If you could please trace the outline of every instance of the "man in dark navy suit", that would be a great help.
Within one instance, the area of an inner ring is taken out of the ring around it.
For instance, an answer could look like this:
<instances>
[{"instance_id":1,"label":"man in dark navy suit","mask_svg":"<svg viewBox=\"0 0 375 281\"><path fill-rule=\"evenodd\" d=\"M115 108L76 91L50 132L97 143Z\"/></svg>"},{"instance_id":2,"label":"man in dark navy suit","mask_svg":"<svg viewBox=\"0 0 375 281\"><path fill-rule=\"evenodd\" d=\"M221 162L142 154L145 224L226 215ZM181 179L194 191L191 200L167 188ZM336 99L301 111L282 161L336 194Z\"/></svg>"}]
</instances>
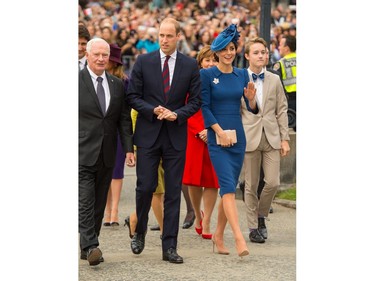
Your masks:
<instances>
[{"instance_id":1,"label":"man in dark navy suit","mask_svg":"<svg viewBox=\"0 0 375 281\"><path fill-rule=\"evenodd\" d=\"M180 36L180 25L174 18L166 18L161 23L159 33L159 40L160 50L138 56L132 71L127 96L130 106L136 110L138 114L134 136L134 143L137 147L137 167L136 208L138 220L136 231L131 243L131 249L134 254L139 254L143 251L148 220L148 215L151 204L152 195L157 185L158 176L157 172L159 163L161 158L165 174L164 222L162 241L163 259L172 263L183 263L183 258L176 253L180 210L181 185L185 159L185 153L187 138L187 119L199 110L201 104L200 95L200 79L198 66L195 60L177 52L176 46Z\"/></svg>"}]
</instances>

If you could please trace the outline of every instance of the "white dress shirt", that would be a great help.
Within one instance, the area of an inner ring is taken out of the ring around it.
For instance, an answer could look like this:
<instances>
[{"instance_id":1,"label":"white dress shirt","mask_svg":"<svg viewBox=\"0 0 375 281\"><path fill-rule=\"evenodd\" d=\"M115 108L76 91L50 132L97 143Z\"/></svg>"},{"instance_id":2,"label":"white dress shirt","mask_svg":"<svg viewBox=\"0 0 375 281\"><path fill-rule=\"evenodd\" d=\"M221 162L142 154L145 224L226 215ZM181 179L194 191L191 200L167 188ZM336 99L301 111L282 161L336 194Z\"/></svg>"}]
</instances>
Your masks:
<instances>
[{"instance_id":1,"label":"white dress shirt","mask_svg":"<svg viewBox=\"0 0 375 281\"><path fill-rule=\"evenodd\" d=\"M81 71L85 66L86 64L86 57L85 56L80 59L79 60L79 65Z\"/></svg>"},{"instance_id":2,"label":"white dress shirt","mask_svg":"<svg viewBox=\"0 0 375 281\"><path fill-rule=\"evenodd\" d=\"M263 89L263 83L264 81L262 79L258 78L255 82L253 81L252 74L253 73L250 69L250 66L248 69L249 77L251 82L254 82L257 92L256 90L256 100L259 107L260 108L262 107ZM257 75L259 75L265 72L263 67L261 72L258 74L255 73Z\"/></svg>"},{"instance_id":3,"label":"white dress shirt","mask_svg":"<svg viewBox=\"0 0 375 281\"><path fill-rule=\"evenodd\" d=\"M168 59L169 75L169 84L171 85L173 77L173 75L175 67L177 54L177 50L175 50L174 53L171 54L169 60ZM166 59L166 55L160 49L161 63L161 71L163 71L164 63Z\"/></svg>"},{"instance_id":4,"label":"white dress shirt","mask_svg":"<svg viewBox=\"0 0 375 281\"><path fill-rule=\"evenodd\" d=\"M104 78L103 79L102 83L104 90L105 94L106 110L107 112L110 101L110 94L109 85L104 71L103 73L100 77ZM90 74L95 90L96 92L98 83L97 78L98 77L95 73L91 71L91 70L88 65L87 68Z\"/></svg>"}]
</instances>

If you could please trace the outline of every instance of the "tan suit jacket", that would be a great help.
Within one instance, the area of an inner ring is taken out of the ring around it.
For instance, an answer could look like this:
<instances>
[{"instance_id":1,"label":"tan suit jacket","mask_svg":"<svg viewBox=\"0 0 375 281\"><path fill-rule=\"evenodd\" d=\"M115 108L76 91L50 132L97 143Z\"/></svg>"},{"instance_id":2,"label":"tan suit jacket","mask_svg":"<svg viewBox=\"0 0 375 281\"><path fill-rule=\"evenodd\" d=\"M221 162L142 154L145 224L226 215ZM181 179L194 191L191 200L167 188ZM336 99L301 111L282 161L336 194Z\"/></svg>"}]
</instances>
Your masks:
<instances>
[{"instance_id":1,"label":"tan suit jacket","mask_svg":"<svg viewBox=\"0 0 375 281\"><path fill-rule=\"evenodd\" d=\"M255 151L259 145L261 138L263 129L270 145L275 149L281 149L281 140L289 140L287 108L288 110L287 100L279 76L276 75L268 71L265 71L265 77L263 85L263 91L262 106L256 115L248 111L244 101L242 101L241 108L242 120L247 141L246 148L246 152Z\"/></svg>"}]
</instances>

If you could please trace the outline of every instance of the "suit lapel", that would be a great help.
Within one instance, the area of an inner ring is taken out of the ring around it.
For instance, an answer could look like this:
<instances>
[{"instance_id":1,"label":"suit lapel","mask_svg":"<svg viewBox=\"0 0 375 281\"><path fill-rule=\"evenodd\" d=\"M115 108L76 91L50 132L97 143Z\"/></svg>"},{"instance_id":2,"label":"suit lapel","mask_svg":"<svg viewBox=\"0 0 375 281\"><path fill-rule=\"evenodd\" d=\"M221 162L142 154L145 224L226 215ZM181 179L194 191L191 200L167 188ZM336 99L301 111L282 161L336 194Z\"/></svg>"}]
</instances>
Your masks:
<instances>
[{"instance_id":1,"label":"suit lapel","mask_svg":"<svg viewBox=\"0 0 375 281\"><path fill-rule=\"evenodd\" d=\"M83 80L86 85L88 89L90 94L95 102L97 106L99 111L102 113L102 112L99 101L97 96L96 91L89 72L87 68L85 68L81 71L83 71Z\"/></svg>"},{"instance_id":2,"label":"suit lapel","mask_svg":"<svg viewBox=\"0 0 375 281\"><path fill-rule=\"evenodd\" d=\"M110 103L106 112L106 116L107 115L109 111L112 107L113 101L114 100L113 97L115 89L114 88L114 81L112 77L106 72L106 75L109 87L110 93Z\"/></svg>"},{"instance_id":3,"label":"suit lapel","mask_svg":"<svg viewBox=\"0 0 375 281\"><path fill-rule=\"evenodd\" d=\"M150 54L153 54L148 59L151 64L152 64L150 68L153 72L154 70L155 83L156 91L157 93L157 88L159 88L160 97L160 101L165 103L164 90L162 73L162 69L161 60L160 51L156 51ZM157 76L159 76L159 79L157 79Z\"/></svg>"},{"instance_id":4,"label":"suit lapel","mask_svg":"<svg viewBox=\"0 0 375 281\"><path fill-rule=\"evenodd\" d=\"M269 92L269 74L265 69L265 77L263 85L262 102L262 113L264 110L265 104L267 100Z\"/></svg>"}]
</instances>

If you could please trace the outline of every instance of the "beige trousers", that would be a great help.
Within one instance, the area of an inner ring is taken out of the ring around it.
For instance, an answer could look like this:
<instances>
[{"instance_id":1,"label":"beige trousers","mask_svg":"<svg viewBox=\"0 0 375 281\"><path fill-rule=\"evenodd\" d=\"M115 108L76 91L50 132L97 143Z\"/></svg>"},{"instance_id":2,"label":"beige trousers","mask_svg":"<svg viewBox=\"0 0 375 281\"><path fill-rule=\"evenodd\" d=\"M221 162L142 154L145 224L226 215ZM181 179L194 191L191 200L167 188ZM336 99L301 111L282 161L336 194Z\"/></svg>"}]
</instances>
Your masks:
<instances>
[{"instance_id":1,"label":"beige trousers","mask_svg":"<svg viewBox=\"0 0 375 281\"><path fill-rule=\"evenodd\" d=\"M269 212L270 206L280 184L280 149L272 149L263 131L259 147L254 151L245 153L243 168L243 174L245 182L245 194L246 214L248 227L252 229L258 228L258 215L260 216L267 217ZM263 166L265 186L264 187L259 200L258 199L257 192L259 181L261 164Z\"/></svg>"}]
</instances>

